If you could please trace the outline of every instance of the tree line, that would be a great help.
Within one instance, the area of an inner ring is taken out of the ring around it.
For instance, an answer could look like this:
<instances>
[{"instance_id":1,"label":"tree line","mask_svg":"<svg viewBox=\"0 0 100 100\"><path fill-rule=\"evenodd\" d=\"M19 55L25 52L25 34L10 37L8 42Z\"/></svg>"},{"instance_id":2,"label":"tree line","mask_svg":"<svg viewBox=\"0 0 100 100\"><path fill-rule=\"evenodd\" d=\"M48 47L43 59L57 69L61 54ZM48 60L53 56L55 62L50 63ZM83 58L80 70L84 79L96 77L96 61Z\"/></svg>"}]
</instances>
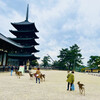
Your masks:
<instances>
[{"instance_id":1,"label":"tree line","mask_svg":"<svg viewBox=\"0 0 100 100\"><path fill-rule=\"evenodd\" d=\"M48 55L43 57L42 62L42 64L41 64L44 68L51 67L55 69L64 70L79 70L86 67L83 65L83 61L81 61L85 58L82 57L81 50L77 44L75 44L73 45L68 48L62 49L64 48L61 49L59 55L57 56L58 60L52 61L52 64L50 64L51 60L51 57ZM91 68L98 68L98 65L100 65L100 56L90 56L90 57L87 63L87 66Z\"/></svg>"}]
</instances>

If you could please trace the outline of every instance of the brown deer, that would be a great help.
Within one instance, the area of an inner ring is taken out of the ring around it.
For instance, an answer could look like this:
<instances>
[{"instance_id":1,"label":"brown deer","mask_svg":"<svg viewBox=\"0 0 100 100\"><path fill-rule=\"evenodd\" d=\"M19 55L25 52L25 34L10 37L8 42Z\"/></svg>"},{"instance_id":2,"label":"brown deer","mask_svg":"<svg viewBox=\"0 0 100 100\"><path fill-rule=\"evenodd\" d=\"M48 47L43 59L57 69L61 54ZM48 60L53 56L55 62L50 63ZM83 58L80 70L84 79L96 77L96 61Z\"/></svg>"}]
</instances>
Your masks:
<instances>
[{"instance_id":1,"label":"brown deer","mask_svg":"<svg viewBox=\"0 0 100 100\"><path fill-rule=\"evenodd\" d=\"M81 84L79 80L77 83L79 88L80 94L83 94L83 91L85 96L85 91L84 84Z\"/></svg>"},{"instance_id":2,"label":"brown deer","mask_svg":"<svg viewBox=\"0 0 100 100\"><path fill-rule=\"evenodd\" d=\"M40 78L43 82L44 79L45 82L45 74L40 74Z\"/></svg>"},{"instance_id":3,"label":"brown deer","mask_svg":"<svg viewBox=\"0 0 100 100\"><path fill-rule=\"evenodd\" d=\"M22 72L20 71L15 71L15 74L20 78L21 75L22 77Z\"/></svg>"}]
</instances>

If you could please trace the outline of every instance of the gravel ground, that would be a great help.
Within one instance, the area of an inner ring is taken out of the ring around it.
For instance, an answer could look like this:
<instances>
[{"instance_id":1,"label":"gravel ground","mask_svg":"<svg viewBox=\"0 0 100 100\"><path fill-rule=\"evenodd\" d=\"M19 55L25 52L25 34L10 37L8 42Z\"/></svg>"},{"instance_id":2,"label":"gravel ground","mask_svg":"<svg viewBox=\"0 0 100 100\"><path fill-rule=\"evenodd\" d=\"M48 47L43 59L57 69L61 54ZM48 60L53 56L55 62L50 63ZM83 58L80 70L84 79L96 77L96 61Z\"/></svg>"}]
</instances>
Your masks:
<instances>
[{"instance_id":1,"label":"gravel ground","mask_svg":"<svg viewBox=\"0 0 100 100\"><path fill-rule=\"evenodd\" d=\"M40 71L46 75L45 83L44 81L39 84L40 83L36 83L35 78L31 79L30 78L28 73L24 73L23 76L21 76L20 80L15 74L15 72L13 72L13 76L10 76L10 72L0 72L0 100L100 100L100 77L91 75L89 75L86 73L81 73L75 72L75 84L74 82L75 87L75 91L67 91L66 88L66 81L67 71L48 70L42 70ZM77 83L77 81L81 81L81 83L85 84L85 97L84 95L80 95ZM32 72L35 72L35 70L32 70Z\"/></svg>"}]
</instances>

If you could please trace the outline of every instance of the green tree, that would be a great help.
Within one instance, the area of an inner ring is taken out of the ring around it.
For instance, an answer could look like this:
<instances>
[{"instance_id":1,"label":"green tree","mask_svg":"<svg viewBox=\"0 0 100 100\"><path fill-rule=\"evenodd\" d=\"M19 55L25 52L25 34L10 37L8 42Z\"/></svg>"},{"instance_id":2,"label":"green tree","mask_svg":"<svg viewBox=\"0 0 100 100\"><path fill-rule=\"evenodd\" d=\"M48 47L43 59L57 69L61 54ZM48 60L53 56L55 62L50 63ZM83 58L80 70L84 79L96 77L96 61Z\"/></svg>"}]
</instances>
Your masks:
<instances>
[{"instance_id":1,"label":"green tree","mask_svg":"<svg viewBox=\"0 0 100 100\"><path fill-rule=\"evenodd\" d=\"M82 63L82 54L79 52L81 51L78 46L79 45L75 44L74 45L69 48L70 49L67 48L63 49L60 51L60 55L58 56L59 60L59 64L62 66L59 66L63 68L61 69L66 69L66 68L70 70L71 70L75 69L76 65L78 68Z\"/></svg>"},{"instance_id":2,"label":"green tree","mask_svg":"<svg viewBox=\"0 0 100 100\"><path fill-rule=\"evenodd\" d=\"M49 56L44 56L43 61L42 59L43 64L41 64L45 67L49 66L50 58Z\"/></svg>"},{"instance_id":3,"label":"green tree","mask_svg":"<svg viewBox=\"0 0 100 100\"><path fill-rule=\"evenodd\" d=\"M37 60L33 60L30 62L32 66L38 66L39 64Z\"/></svg>"},{"instance_id":4,"label":"green tree","mask_svg":"<svg viewBox=\"0 0 100 100\"><path fill-rule=\"evenodd\" d=\"M100 56L90 56L90 58L88 62L87 63L90 68L98 68L98 65L100 65Z\"/></svg>"},{"instance_id":5,"label":"green tree","mask_svg":"<svg viewBox=\"0 0 100 100\"><path fill-rule=\"evenodd\" d=\"M53 60L52 67L53 68L55 69L58 68L58 64L59 65L57 60L55 60L54 62Z\"/></svg>"}]
</instances>

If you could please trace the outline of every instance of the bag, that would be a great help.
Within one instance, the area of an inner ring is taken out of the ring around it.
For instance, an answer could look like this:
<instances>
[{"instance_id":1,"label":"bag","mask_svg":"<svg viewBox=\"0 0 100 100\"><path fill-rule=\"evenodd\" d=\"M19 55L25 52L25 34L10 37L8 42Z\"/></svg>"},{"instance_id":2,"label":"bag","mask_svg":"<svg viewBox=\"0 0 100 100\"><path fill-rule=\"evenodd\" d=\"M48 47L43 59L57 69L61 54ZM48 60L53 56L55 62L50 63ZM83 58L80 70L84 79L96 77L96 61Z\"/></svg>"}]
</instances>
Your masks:
<instances>
[{"instance_id":1,"label":"bag","mask_svg":"<svg viewBox=\"0 0 100 100\"><path fill-rule=\"evenodd\" d=\"M40 76L38 75L40 74L36 74L36 77Z\"/></svg>"},{"instance_id":2,"label":"bag","mask_svg":"<svg viewBox=\"0 0 100 100\"><path fill-rule=\"evenodd\" d=\"M72 84L71 89L73 92L75 90L74 85L75 84Z\"/></svg>"}]
</instances>

